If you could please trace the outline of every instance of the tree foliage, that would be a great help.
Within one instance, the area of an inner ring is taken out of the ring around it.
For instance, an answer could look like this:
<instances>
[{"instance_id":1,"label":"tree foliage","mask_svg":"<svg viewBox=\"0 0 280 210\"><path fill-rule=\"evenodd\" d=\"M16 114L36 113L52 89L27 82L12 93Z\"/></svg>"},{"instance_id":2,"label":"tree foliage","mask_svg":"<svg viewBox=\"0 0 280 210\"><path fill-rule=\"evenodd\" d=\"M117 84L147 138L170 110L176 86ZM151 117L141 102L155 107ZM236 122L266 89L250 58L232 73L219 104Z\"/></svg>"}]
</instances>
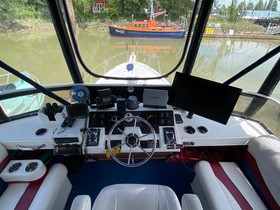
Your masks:
<instances>
[{"instance_id":1,"label":"tree foliage","mask_svg":"<svg viewBox=\"0 0 280 210\"><path fill-rule=\"evenodd\" d=\"M149 2L146 0L147 1L139 0L110 0L110 5L109 14L110 18L129 18L133 15L135 19L147 19L147 15L144 10L145 9L149 9ZM167 10L167 12L168 18L173 19L177 19L182 15L186 15L188 9L192 8L194 3L193 4L193 0L158 0L156 5L154 5L154 8L158 7L156 6L161 6Z\"/></svg>"},{"instance_id":2,"label":"tree foliage","mask_svg":"<svg viewBox=\"0 0 280 210\"><path fill-rule=\"evenodd\" d=\"M253 2L249 2L247 6L246 7L247 10L253 10L254 9L254 5Z\"/></svg>"},{"instance_id":3,"label":"tree foliage","mask_svg":"<svg viewBox=\"0 0 280 210\"><path fill-rule=\"evenodd\" d=\"M258 0L260 1L256 4L254 9L257 10L265 10L265 6L263 2L263 0Z\"/></svg>"},{"instance_id":4,"label":"tree foliage","mask_svg":"<svg viewBox=\"0 0 280 210\"><path fill-rule=\"evenodd\" d=\"M89 13L91 9L92 3L92 1L90 0L73 0L74 14L75 12L76 19L77 21L81 21L85 19L88 19L89 17Z\"/></svg>"},{"instance_id":5,"label":"tree foliage","mask_svg":"<svg viewBox=\"0 0 280 210\"><path fill-rule=\"evenodd\" d=\"M30 11L31 10L29 7L29 10L26 5L27 1L25 0L1 0L0 3L0 20L19 19L25 16L26 16L28 10Z\"/></svg>"},{"instance_id":6,"label":"tree foliage","mask_svg":"<svg viewBox=\"0 0 280 210\"><path fill-rule=\"evenodd\" d=\"M133 14L134 19L148 19L147 15L144 11L145 7L147 10L149 6L149 0L106 0L109 5L109 9L106 9L103 14L96 13L92 13L93 0L72 0L77 21L81 21L98 18L105 18L118 20L119 19L130 19ZM0 0L0 21L12 21L19 19L41 18L45 16L48 12L46 0ZM214 6L220 8L220 14L227 17L229 21L234 22L242 11L247 10L269 10L276 11L278 0L258 0L258 2L255 6L250 0L248 4L244 1L231 0L231 5L227 7L219 4L219 0L214 0ZM157 4L161 6L167 10L168 19L177 20L181 16L187 16L188 12L193 9L194 0L156 0Z\"/></svg>"},{"instance_id":7,"label":"tree foliage","mask_svg":"<svg viewBox=\"0 0 280 210\"><path fill-rule=\"evenodd\" d=\"M279 1L275 0L272 2L271 10L273 11L277 11L277 8L278 2Z\"/></svg>"},{"instance_id":8,"label":"tree foliage","mask_svg":"<svg viewBox=\"0 0 280 210\"><path fill-rule=\"evenodd\" d=\"M167 10L167 14L168 14L170 19L174 19L175 20L179 18L181 16L186 16L187 11L193 8L194 2L195 1L189 0L162 0L158 2L158 3Z\"/></svg>"},{"instance_id":9,"label":"tree foliage","mask_svg":"<svg viewBox=\"0 0 280 210\"><path fill-rule=\"evenodd\" d=\"M18 19L27 19L34 18L43 17L43 13L47 10L42 10L42 8L46 8L47 5L46 1L42 0L1 0L0 3L0 20L5 21L12 21Z\"/></svg>"},{"instance_id":10,"label":"tree foliage","mask_svg":"<svg viewBox=\"0 0 280 210\"><path fill-rule=\"evenodd\" d=\"M237 0L232 0L232 2L230 6L229 7L229 20L232 22L236 21L236 19L238 14L237 9Z\"/></svg>"}]
</instances>

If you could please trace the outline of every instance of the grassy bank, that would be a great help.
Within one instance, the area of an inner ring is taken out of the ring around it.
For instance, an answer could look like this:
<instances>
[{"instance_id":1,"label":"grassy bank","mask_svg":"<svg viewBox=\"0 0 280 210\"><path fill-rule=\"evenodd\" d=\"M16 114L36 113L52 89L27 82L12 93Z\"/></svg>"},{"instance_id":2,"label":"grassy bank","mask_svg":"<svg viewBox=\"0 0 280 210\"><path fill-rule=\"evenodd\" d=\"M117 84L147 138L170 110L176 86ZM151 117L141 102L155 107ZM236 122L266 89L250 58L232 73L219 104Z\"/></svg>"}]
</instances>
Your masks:
<instances>
[{"instance_id":1,"label":"grassy bank","mask_svg":"<svg viewBox=\"0 0 280 210\"><path fill-rule=\"evenodd\" d=\"M210 19L207 27L215 30L210 34L204 33L205 37L214 38L236 38L257 39L259 38L264 39L268 39L273 37L273 39L280 39L280 36L266 36L264 28L263 28L252 23L248 24L248 21L241 21L233 25L232 23L222 22L216 19ZM8 23L0 22L0 33L7 33L11 34L16 33L40 35L50 33L54 33L54 27L51 21L47 21L38 19L32 19L30 20L17 20ZM107 21L97 20L95 21L86 21L81 23L77 23L76 26L77 31L81 31L98 32L97 35L101 33L108 33L108 25L113 22L108 20ZM130 23L125 20L117 22L114 22L114 24L121 25L126 25ZM234 35L229 35L229 31L234 29Z\"/></svg>"},{"instance_id":2,"label":"grassy bank","mask_svg":"<svg viewBox=\"0 0 280 210\"><path fill-rule=\"evenodd\" d=\"M38 19L31 19L29 20L23 20L5 21L0 22L0 33L12 33L16 32L23 33L43 33L52 32L54 31L54 27L51 21L47 21ZM107 22L98 20L96 21L90 21L79 23L76 24L78 30L97 31L97 30L101 32L107 32L108 28L108 24L111 22ZM124 23L122 24L126 24L128 23Z\"/></svg>"}]
</instances>

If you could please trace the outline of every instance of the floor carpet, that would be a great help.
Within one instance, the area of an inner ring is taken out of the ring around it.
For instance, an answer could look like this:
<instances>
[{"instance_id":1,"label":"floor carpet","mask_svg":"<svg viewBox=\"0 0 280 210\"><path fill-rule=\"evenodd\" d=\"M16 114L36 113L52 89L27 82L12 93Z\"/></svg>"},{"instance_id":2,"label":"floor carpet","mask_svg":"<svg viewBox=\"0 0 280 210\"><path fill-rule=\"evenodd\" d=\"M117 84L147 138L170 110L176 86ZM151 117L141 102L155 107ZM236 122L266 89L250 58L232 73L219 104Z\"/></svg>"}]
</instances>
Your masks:
<instances>
[{"instance_id":1,"label":"floor carpet","mask_svg":"<svg viewBox=\"0 0 280 210\"><path fill-rule=\"evenodd\" d=\"M68 176L73 186L67 203L66 210L70 209L73 199L78 195L86 194L91 196L92 204L98 194L105 186L113 184L122 183L154 184L159 184L168 186L173 189L180 200L184 193L191 193L190 182L194 179L193 164L171 163L167 162L164 160L151 160L141 166L134 168L128 168L120 165L113 161L109 161L87 162L82 165L79 171L72 173L70 169ZM69 162L65 165L69 166L74 163Z\"/></svg>"}]
</instances>

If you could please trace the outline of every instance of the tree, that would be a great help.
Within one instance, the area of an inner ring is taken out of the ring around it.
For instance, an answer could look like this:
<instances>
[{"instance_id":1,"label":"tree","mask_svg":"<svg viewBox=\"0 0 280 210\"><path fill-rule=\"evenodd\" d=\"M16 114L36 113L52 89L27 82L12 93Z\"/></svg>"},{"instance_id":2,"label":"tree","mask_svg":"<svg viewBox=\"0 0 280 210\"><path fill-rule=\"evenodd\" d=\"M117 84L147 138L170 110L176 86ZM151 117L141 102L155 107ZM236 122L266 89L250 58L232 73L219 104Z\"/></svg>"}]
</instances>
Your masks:
<instances>
[{"instance_id":1,"label":"tree","mask_svg":"<svg viewBox=\"0 0 280 210\"><path fill-rule=\"evenodd\" d=\"M242 2L240 2L237 7L238 11L241 11L245 10L246 6L246 2L244 1Z\"/></svg>"},{"instance_id":2,"label":"tree","mask_svg":"<svg viewBox=\"0 0 280 210\"><path fill-rule=\"evenodd\" d=\"M253 2L249 2L246 8L248 9L246 10L253 10L254 9L254 5Z\"/></svg>"},{"instance_id":3,"label":"tree","mask_svg":"<svg viewBox=\"0 0 280 210\"><path fill-rule=\"evenodd\" d=\"M110 10L109 14L110 18L117 19L121 17L127 18L132 16L133 14L135 18L139 19L144 17L144 8L147 7L147 3L143 5L143 1L139 0L131 0L127 1L123 0L110 0Z\"/></svg>"},{"instance_id":4,"label":"tree","mask_svg":"<svg viewBox=\"0 0 280 210\"><path fill-rule=\"evenodd\" d=\"M225 5L223 5L221 6L219 11L220 15L225 16L228 14L228 10Z\"/></svg>"},{"instance_id":5,"label":"tree","mask_svg":"<svg viewBox=\"0 0 280 210\"><path fill-rule=\"evenodd\" d=\"M277 7L278 1L276 0L274 0L272 4L271 9L273 11L277 11Z\"/></svg>"},{"instance_id":6,"label":"tree","mask_svg":"<svg viewBox=\"0 0 280 210\"><path fill-rule=\"evenodd\" d=\"M87 18L89 15L90 14L86 12L87 10L87 9L91 8L92 4L92 1L90 0L74 0L73 3L74 10L76 18L76 20L80 21Z\"/></svg>"},{"instance_id":7,"label":"tree","mask_svg":"<svg viewBox=\"0 0 280 210\"><path fill-rule=\"evenodd\" d=\"M219 0L214 0L213 5L213 7L217 8L220 7Z\"/></svg>"},{"instance_id":8,"label":"tree","mask_svg":"<svg viewBox=\"0 0 280 210\"><path fill-rule=\"evenodd\" d=\"M266 6L266 10L271 10L272 8L272 6L273 0L269 0L269 1Z\"/></svg>"},{"instance_id":9,"label":"tree","mask_svg":"<svg viewBox=\"0 0 280 210\"><path fill-rule=\"evenodd\" d=\"M237 0L232 0L232 2L230 6L229 7L229 20L232 22L236 21L238 13L237 10Z\"/></svg>"},{"instance_id":10,"label":"tree","mask_svg":"<svg viewBox=\"0 0 280 210\"><path fill-rule=\"evenodd\" d=\"M121 12L120 8L120 4L118 0L110 0L110 7L109 12L110 18L115 18L120 16Z\"/></svg>"},{"instance_id":11,"label":"tree","mask_svg":"<svg viewBox=\"0 0 280 210\"><path fill-rule=\"evenodd\" d=\"M186 15L187 11L193 8L194 3L193 0L162 0L157 3L161 4L159 5L166 9L169 16L169 18L170 18L177 20L180 16L184 15L182 16Z\"/></svg>"},{"instance_id":12,"label":"tree","mask_svg":"<svg viewBox=\"0 0 280 210\"><path fill-rule=\"evenodd\" d=\"M12 20L26 18L31 18L36 17L37 13L36 9L34 5L35 4L29 4L28 0L1 0L0 3L0 20Z\"/></svg>"},{"instance_id":13,"label":"tree","mask_svg":"<svg viewBox=\"0 0 280 210\"><path fill-rule=\"evenodd\" d=\"M263 0L258 0L260 1L256 4L254 9L257 10L265 10L265 6L264 5Z\"/></svg>"}]
</instances>

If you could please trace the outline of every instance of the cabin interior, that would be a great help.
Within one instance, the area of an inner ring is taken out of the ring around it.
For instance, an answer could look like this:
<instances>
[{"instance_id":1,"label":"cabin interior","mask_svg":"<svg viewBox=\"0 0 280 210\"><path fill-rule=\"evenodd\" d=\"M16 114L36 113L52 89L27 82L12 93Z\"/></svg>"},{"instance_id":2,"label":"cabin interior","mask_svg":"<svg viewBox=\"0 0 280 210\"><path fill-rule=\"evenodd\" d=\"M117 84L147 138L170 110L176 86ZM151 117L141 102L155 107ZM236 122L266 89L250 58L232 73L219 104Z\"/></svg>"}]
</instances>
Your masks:
<instances>
[{"instance_id":1,"label":"cabin interior","mask_svg":"<svg viewBox=\"0 0 280 210\"><path fill-rule=\"evenodd\" d=\"M34 209L80 210L84 209L103 210L135 210L142 209L156 210L243 209L280 209L280 140L280 102L270 96L280 80L280 70L279 46L223 83L215 82L190 75L213 3L207 0L195 1L195 12L188 27L194 32L187 34L181 61L183 72L177 72L171 85L158 85L104 84L85 84L80 76L78 65L94 77L101 77L87 69L80 56L67 12L66 0L47 0L61 48L74 83L45 87L35 82L1 60L0 67L32 85L32 89L0 91L0 105L14 98L39 94L44 94L48 102L38 109L17 115L8 115L1 105L0 115L0 209ZM249 93L230 85L235 81L275 55L279 57L257 93ZM118 82L121 78L109 77L107 78ZM140 78L125 78L133 82ZM163 75L160 79L169 75Z\"/></svg>"}]
</instances>

